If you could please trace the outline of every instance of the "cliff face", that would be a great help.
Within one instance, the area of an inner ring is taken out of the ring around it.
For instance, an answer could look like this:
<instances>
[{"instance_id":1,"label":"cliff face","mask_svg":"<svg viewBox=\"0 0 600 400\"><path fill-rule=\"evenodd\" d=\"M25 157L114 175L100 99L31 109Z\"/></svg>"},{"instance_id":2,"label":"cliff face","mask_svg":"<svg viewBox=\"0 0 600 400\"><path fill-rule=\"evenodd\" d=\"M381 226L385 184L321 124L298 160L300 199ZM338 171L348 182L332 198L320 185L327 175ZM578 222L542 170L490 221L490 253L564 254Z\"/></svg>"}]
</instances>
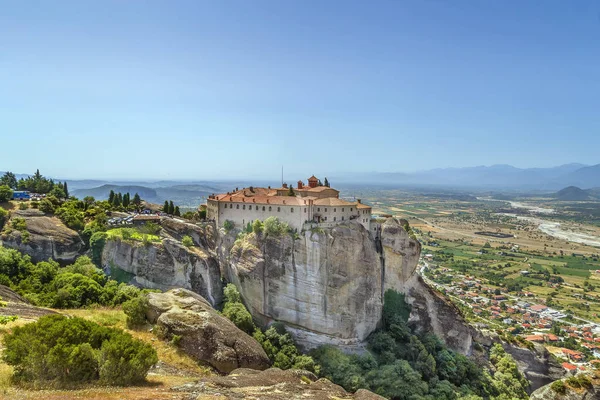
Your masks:
<instances>
[{"instance_id":1,"label":"cliff face","mask_svg":"<svg viewBox=\"0 0 600 400\"><path fill-rule=\"evenodd\" d=\"M254 317L265 323L275 320L285 323L300 344L310 347L325 343L347 346L357 345L374 330L380 318L382 285L379 257L373 241L369 239L369 233L358 224L349 222L323 231L306 231L295 239L289 234L262 239L250 234L235 243L222 262L228 279L239 287L243 298Z\"/></svg>"},{"instance_id":2,"label":"cliff face","mask_svg":"<svg viewBox=\"0 0 600 400\"><path fill-rule=\"evenodd\" d=\"M535 400L596 400L600 399L600 378L595 374L586 374L591 384L587 387L579 387L575 388L571 386L567 380L562 380L562 389L555 390L551 383L536 390L531 394L530 399ZM578 376L584 374L580 373Z\"/></svg>"},{"instance_id":3,"label":"cliff face","mask_svg":"<svg viewBox=\"0 0 600 400\"><path fill-rule=\"evenodd\" d=\"M222 302L222 287L221 276L218 262L200 247L187 248L174 239L165 239L160 243L154 243L147 245L141 243L121 240L108 240L104 247L102 255L102 263L106 269L116 267L134 275L133 281L144 287L165 290L178 287L192 290L207 299L213 306Z\"/></svg>"},{"instance_id":4,"label":"cliff face","mask_svg":"<svg viewBox=\"0 0 600 400\"><path fill-rule=\"evenodd\" d=\"M221 265L228 280L235 283L254 317L265 323L275 320L285 323L300 344L308 349L323 344L334 344L350 350L357 348L377 326L380 321L384 291L393 289L407 294L407 300L413 307L410 322L419 329L433 331L452 348L465 354L470 352L472 341L471 332L453 306L428 288L419 278L416 270L421 248L419 243L408 235L397 220L389 219L383 224L380 235L368 232L359 224L351 221L329 228L303 232L295 239L290 235L264 239L251 234L233 244L231 235L224 235L218 245Z\"/></svg>"},{"instance_id":5,"label":"cliff face","mask_svg":"<svg viewBox=\"0 0 600 400\"><path fill-rule=\"evenodd\" d=\"M69 263L74 261L85 249L85 244L79 236L77 232L67 227L58 218L45 216L41 211L35 210L14 211L12 218L19 217L24 219L29 236L26 240L21 232L14 230L9 234L2 237L0 243L7 248L12 248L30 256L34 262L44 261L50 259Z\"/></svg>"}]
</instances>

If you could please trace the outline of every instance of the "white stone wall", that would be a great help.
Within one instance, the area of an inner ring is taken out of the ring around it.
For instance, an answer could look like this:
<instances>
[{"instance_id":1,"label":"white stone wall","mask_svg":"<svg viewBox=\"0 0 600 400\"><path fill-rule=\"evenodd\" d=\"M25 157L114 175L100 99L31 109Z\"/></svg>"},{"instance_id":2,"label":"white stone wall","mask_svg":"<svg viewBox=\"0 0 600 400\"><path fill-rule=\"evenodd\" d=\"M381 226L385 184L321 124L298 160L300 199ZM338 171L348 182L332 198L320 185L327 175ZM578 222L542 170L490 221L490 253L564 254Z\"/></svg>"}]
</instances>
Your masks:
<instances>
[{"instance_id":1,"label":"white stone wall","mask_svg":"<svg viewBox=\"0 0 600 400\"><path fill-rule=\"evenodd\" d=\"M281 221L288 223L291 227L300 230L303 224L308 218L308 206L289 205L260 204L248 202L242 203L225 201L219 204L218 221L218 225L222 226L226 220L230 220L234 222L237 228L244 228L248 222L252 222L257 219L264 220L271 216L275 216ZM271 206L271 211L268 210Z\"/></svg>"},{"instance_id":2,"label":"white stone wall","mask_svg":"<svg viewBox=\"0 0 600 400\"><path fill-rule=\"evenodd\" d=\"M264 204L245 202L242 203L225 201L219 202L209 199L207 209L207 217L210 219L215 218L218 226L222 226L226 220L232 220L238 229L245 227L247 223L258 219L263 221L271 216L276 216L280 220L288 223L291 227L301 231L303 224L312 219L313 215L317 214L321 216L322 221L326 223L347 221L352 219L352 217L358 215L357 220L368 230L370 229L371 209L357 209L356 205L330 206L313 205L311 210L309 205L286 205Z\"/></svg>"}]
</instances>

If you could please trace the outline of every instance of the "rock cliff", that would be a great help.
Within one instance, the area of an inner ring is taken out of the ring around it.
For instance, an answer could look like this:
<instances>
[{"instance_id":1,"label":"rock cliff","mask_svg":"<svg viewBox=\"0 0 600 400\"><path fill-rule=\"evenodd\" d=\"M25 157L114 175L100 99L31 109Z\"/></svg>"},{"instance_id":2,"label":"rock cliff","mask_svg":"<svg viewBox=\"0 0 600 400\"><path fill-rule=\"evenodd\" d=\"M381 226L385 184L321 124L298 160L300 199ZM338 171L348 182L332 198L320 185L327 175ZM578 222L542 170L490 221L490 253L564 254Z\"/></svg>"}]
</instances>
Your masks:
<instances>
[{"instance_id":1,"label":"rock cliff","mask_svg":"<svg viewBox=\"0 0 600 400\"><path fill-rule=\"evenodd\" d=\"M29 255L34 262L44 261L49 259L53 259L62 262L68 263L72 262L85 251L85 244L79 236L77 232L65 226L58 218L46 216L40 210L24 210L14 211L11 218L19 217L24 219L26 224L26 230L29 234L29 238L25 239L20 231L14 230L10 233L0 238L0 244L8 248L16 249L25 254Z\"/></svg>"},{"instance_id":2,"label":"rock cliff","mask_svg":"<svg viewBox=\"0 0 600 400\"><path fill-rule=\"evenodd\" d=\"M196 246L188 248L176 240L167 238L160 243L145 244L138 242L115 239L107 240L102 253L102 264L107 269L118 268L133 275L133 282L145 287L166 290L178 287L190 289L204 297L213 305L221 304L222 298L222 285L220 269L217 260L209 254L201 247Z\"/></svg>"},{"instance_id":3,"label":"rock cliff","mask_svg":"<svg viewBox=\"0 0 600 400\"><path fill-rule=\"evenodd\" d=\"M274 320L283 322L299 344L309 349L322 344L334 344L349 350L358 349L370 333L375 330L380 320L384 291L390 288L407 294L407 300L413 307L410 322L418 328L435 332L452 348L465 354L469 354L472 343L472 333L455 308L423 283L416 270L421 248L419 242L411 238L396 219L387 219L379 231L369 232L356 222L349 221L330 228L307 230L296 236L285 234L278 237L266 237L249 234L234 243L231 234L221 236L217 245L221 266L227 279L237 285L245 302L254 317L266 324Z\"/></svg>"},{"instance_id":4,"label":"rock cliff","mask_svg":"<svg viewBox=\"0 0 600 400\"><path fill-rule=\"evenodd\" d=\"M573 386L568 379L561 380L559 385L555 386L551 384L542 387L536 390L531 394L530 399L535 400L600 400L600 378L596 375L586 375L581 373L576 376L579 377L584 375L588 377L589 385L582 387L578 385Z\"/></svg>"}]
</instances>

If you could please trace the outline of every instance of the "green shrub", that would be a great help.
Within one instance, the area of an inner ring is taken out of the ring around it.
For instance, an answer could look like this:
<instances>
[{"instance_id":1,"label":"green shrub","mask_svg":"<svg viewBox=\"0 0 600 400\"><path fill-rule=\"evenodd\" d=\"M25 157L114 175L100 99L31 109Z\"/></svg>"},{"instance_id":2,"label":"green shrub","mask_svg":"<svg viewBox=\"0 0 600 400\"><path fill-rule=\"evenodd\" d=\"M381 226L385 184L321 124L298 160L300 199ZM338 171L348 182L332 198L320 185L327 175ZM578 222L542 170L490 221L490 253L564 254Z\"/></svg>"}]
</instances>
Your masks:
<instances>
[{"instance_id":1,"label":"green shrub","mask_svg":"<svg viewBox=\"0 0 600 400\"><path fill-rule=\"evenodd\" d=\"M226 303L223 310L223 315L231 321L240 329L248 334L252 334L255 328L251 315L242 303Z\"/></svg>"},{"instance_id":2,"label":"green shrub","mask_svg":"<svg viewBox=\"0 0 600 400\"><path fill-rule=\"evenodd\" d=\"M551 385L551 389L557 393L562 394L564 394L566 391L566 387L563 381L561 380L556 380L558 381L554 381Z\"/></svg>"},{"instance_id":3,"label":"green shrub","mask_svg":"<svg viewBox=\"0 0 600 400\"><path fill-rule=\"evenodd\" d=\"M290 228L288 224L284 222L282 222L276 217L271 216L266 219L263 224L264 228L264 231L267 236L280 236L288 232Z\"/></svg>"},{"instance_id":4,"label":"green shrub","mask_svg":"<svg viewBox=\"0 0 600 400\"><path fill-rule=\"evenodd\" d=\"M92 234L90 240L91 258L96 266L101 267L102 263L102 254L108 235L104 232L97 232Z\"/></svg>"},{"instance_id":5,"label":"green shrub","mask_svg":"<svg viewBox=\"0 0 600 400\"><path fill-rule=\"evenodd\" d=\"M253 232L258 235L262 234L264 229L263 223L259 220L258 219L253 222L252 227Z\"/></svg>"},{"instance_id":6,"label":"green shrub","mask_svg":"<svg viewBox=\"0 0 600 400\"><path fill-rule=\"evenodd\" d=\"M0 231L4 226L4 225L8 219L8 211L1 207L0 208Z\"/></svg>"},{"instance_id":7,"label":"green shrub","mask_svg":"<svg viewBox=\"0 0 600 400\"><path fill-rule=\"evenodd\" d=\"M180 343L182 337L179 335L174 334L171 338L171 341L170 341L173 346L178 347Z\"/></svg>"},{"instance_id":8,"label":"green shrub","mask_svg":"<svg viewBox=\"0 0 600 400\"><path fill-rule=\"evenodd\" d=\"M27 203L25 202L20 202L19 205L19 210L27 210L29 208Z\"/></svg>"},{"instance_id":9,"label":"green shrub","mask_svg":"<svg viewBox=\"0 0 600 400\"><path fill-rule=\"evenodd\" d=\"M36 209L39 207L39 202L37 201L31 201L30 206L31 204L31 208Z\"/></svg>"},{"instance_id":10,"label":"green shrub","mask_svg":"<svg viewBox=\"0 0 600 400\"><path fill-rule=\"evenodd\" d=\"M182 238L182 244L187 247L191 247L195 245L194 244L193 239L189 236L187 235Z\"/></svg>"},{"instance_id":11,"label":"green shrub","mask_svg":"<svg viewBox=\"0 0 600 400\"><path fill-rule=\"evenodd\" d=\"M234 222L230 220L226 220L223 225L223 227L227 233L231 231L235 226Z\"/></svg>"},{"instance_id":12,"label":"green shrub","mask_svg":"<svg viewBox=\"0 0 600 400\"><path fill-rule=\"evenodd\" d=\"M47 214L55 213L54 212L55 209L53 204L49 199L45 198L39 203L39 210Z\"/></svg>"},{"instance_id":13,"label":"green shrub","mask_svg":"<svg viewBox=\"0 0 600 400\"><path fill-rule=\"evenodd\" d=\"M141 294L133 299L127 301L122 304L122 308L126 316L126 322L128 327L138 327L144 325L146 321L146 313L148 309L148 299L146 295Z\"/></svg>"},{"instance_id":14,"label":"green shrub","mask_svg":"<svg viewBox=\"0 0 600 400\"><path fill-rule=\"evenodd\" d=\"M150 345L135 339L121 330L103 327L95 323L79 318L70 318L60 315L42 316L37 322L14 328L13 332L5 336L3 341L4 345L3 358L6 363L14 367L13 379L17 382L42 384L46 383L71 384L90 382L100 380L104 383L122 385L138 382L144 379L150 367L158 361L156 352Z\"/></svg>"}]
</instances>

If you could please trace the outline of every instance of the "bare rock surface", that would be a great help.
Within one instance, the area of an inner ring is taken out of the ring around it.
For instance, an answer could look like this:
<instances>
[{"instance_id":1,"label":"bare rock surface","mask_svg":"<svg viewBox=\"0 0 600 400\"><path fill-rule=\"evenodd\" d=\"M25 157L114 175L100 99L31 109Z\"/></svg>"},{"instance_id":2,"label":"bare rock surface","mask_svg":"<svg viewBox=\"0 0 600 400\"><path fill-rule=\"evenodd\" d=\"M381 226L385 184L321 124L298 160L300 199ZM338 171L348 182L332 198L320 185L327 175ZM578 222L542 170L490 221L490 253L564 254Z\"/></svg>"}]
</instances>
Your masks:
<instances>
[{"instance_id":1,"label":"bare rock surface","mask_svg":"<svg viewBox=\"0 0 600 400\"><path fill-rule=\"evenodd\" d=\"M25 254L29 255L34 262L44 261L50 259L65 262L72 262L85 251L85 244L76 231L65 226L58 218L47 216L39 210L30 209L28 210L18 210L12 212L11 218L19 217L24 219L29 236L26 240L20 231L14 230L9 234L1 238L0 243L7 248L13 248L18 250Z\"/></svg>"},{"instance_id":2,"label":"bare rock surface","mask_svg":"<svg viewBox=\"0 0 600 400\"><path fill-rule=\"evenodd\" d=\"M239 329L235 325L212 308L208 301L199 295L186 289L174 289L164 293L149 293L149 309L147 315L149 322L154 323L170 337L174 335L180 336L178 347L197 360L205 362L209 364L219 371L227 373L239 368L247 368L263 370L269 367L270 361L261 346L256 340Z\"/></svg>"},{"instance_id":3,"label":"bare rock surface","mask_svg":"<svg viewBox=\"0 0 600 400\"><path fill-rule=\"evenodd\" d=\"M254 399L277 400L298 400L302 399L319 400L383 400L384 398L366 390L362 389L353 394L348 393L342 388L326 379L318 379L311 372L299 370L281 370L277 368L271 368L264 371L259 371L241 368L234 370L227 376L216 376L207 378L197 383L183 386L180 390L193 393L196 400Z\"/></svg>"},{"instance_id":4,"label":"bare rock surface","mask_svg":"<svg viewBox=\"0 0 600 400\"><path fill-rule=\"evenodd\" d=\"M530 400L600 400L600 380L595 376L592 380L592 385L587 388L572 388L564 379L565 386L564 391L560 393L556 391L552 388L552 384L549 384L538 389L530 395Z\"/></svg>"},{"instance_id":5,"label":"bare rock surface","mask_svg":"<svg viewBox=\"0 0 600 400\"><path fill-rule=\"evenodd\" d=\"M146 244L116 239L108 240L105 245L102 254L102 263L105 269L109 270L116 267L133 275L133 282L144 287L163 290L167 290L178 287L189 289L199 294L206 299L213 305L221 304L222 298L222 287L220 267L218 261L207 252L203 247L195 246L189 248L182 245L178 240L168 238L159 243Z\"/></svg>"}]
</instances>

